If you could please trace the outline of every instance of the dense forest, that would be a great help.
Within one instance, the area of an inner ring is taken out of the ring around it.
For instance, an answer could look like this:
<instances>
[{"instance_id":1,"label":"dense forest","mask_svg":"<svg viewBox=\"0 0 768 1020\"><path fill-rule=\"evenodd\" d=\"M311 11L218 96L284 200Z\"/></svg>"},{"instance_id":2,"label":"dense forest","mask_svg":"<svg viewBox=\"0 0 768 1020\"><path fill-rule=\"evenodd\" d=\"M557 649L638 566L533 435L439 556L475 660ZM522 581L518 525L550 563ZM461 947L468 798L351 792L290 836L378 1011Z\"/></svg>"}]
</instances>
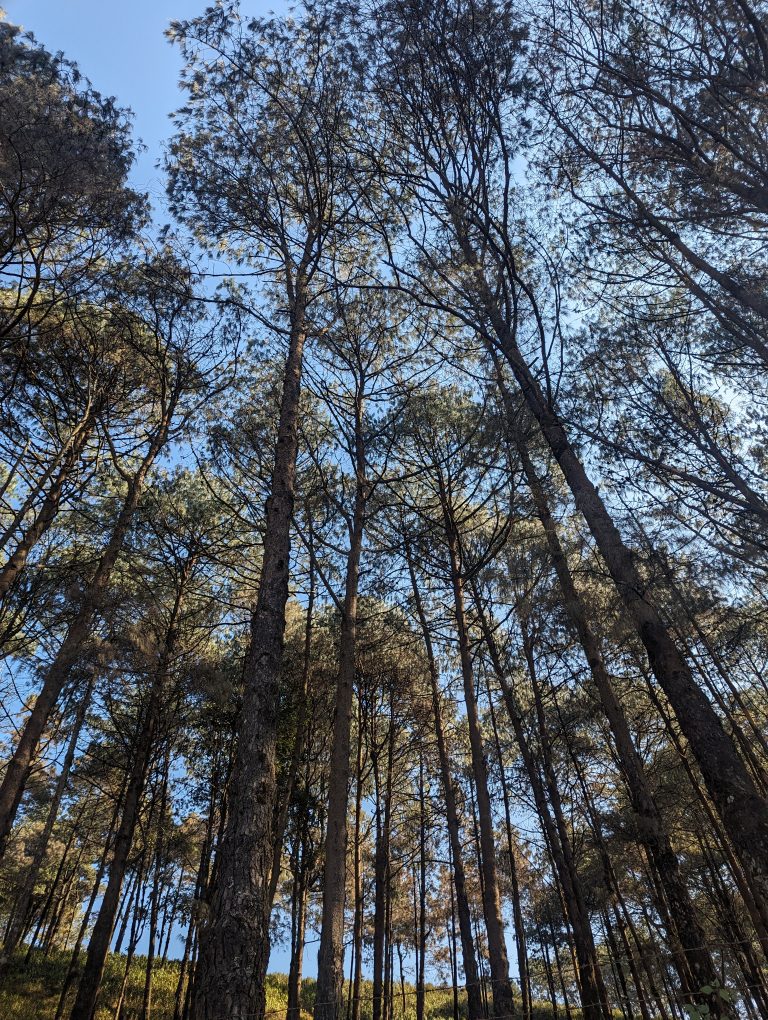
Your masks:
<instances>
[{"instance_id":1,"label":"dense forest","mask_svg":"<svg viewBox=\"0 0 768 1020\"><path fill-rule=\"evenodd\" d=\"M0 19L0 941L0 1014L30 1020L694 1020L768 1018L768 9L758 0L311 0L289 13L254 19L222 0L166 33L184 67L163 159L166 205L158 211L132 181L137 149L130 112L92 87L87 71Z\"/></svg>"}]
</instances>

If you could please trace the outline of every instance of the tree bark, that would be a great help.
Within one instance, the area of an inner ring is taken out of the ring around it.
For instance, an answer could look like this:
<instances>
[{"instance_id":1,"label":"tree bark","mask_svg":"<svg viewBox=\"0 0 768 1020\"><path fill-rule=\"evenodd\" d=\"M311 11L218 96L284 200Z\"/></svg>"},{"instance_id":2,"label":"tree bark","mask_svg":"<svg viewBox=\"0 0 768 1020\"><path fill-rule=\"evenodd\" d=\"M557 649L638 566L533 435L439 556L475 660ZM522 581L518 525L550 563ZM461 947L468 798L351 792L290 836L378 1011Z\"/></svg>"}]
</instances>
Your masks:
<instances>
[{"instance_id":1,"label":"tree bark","mask_svg":"<svg viewBox=\"0 0 768 1020\"><path fill-rule=\"evenodd\" d=\"M306 328L306 280L299 269L293 288L289 344L285 368L270 496L267 501L262 566L256 606L251 619L250 643L244 671L244 690L236 752L229 791L226 826L217 857L217 872L208 921L199 931L199 952L196 966L192 1010L195 1020L209 1020L224 1014L231 1020L249 1020L265 1011L265 977L270 953L269 920L269 886L274 854L274 807L276 795L276 763L280 672L284 647L285 609L288 597L291 524L294 510L302 365Z\"/></svg>"},{"instance_id":2,"label":"tree bark","mask_svg":"<svg viewBox=\"0 0 768 1020\"><path fill-rule=\"evenodd\" d=\"M700 767L707 789L748 875L763 910L768 902L768 804L760 795L733 742L710 703L696 683L689 666L669 632L624 540L574 449L563 426L519 350L513 330L495 300L473 252L469 251L480 300L496 336L486 336L489 349L499 348L508 363L524 399L560 467L577 505L593 536L636 631L645 648L654 675L670 701L681 728Z\"/></svg>"},{"instance_id":3,"label":"tree bark","mask_svg":"<svg viewBox=\"0 0 768 1020\"><path fill-rule=\"evenodd\" d=\"M358 391L356 400L354 441L356 484L346 568L345 591L341 627L339 680L337 686L330 768L322 913L314 1020L337 1020L342 1010L342 992L344 976L344 906L346 882L347 816L350 771L351 730L357 635L357 614L359 578L368 491L364 446L362 392Z\"/></svg>"},{"instance_id":4,"label":"tree bark","mask_svg":"<svg viewBox=\"0 0 768 1020\"><path fill-rule=\"evenodd\" d=\"M496 850L486 762L475 694L474 672L470 649L458 539L450 508L445 494L441 492L446 540L450 558L456 631L457 630L467 718L478 807L483 885L483 905L487 933L493 997L494 1013L498 1018L511 1016L515 1011L513 994L509 976L509 969L496 866Z\"/></svg>"},{"instance_id":5,"label":"tree bark","mask_svg":"<svg viewBox=\"0 0 768 1020\"><path fill-rule=\"evenodd\" d=\"M89 943L86 962L71 1015L71 1020L92 1020L95 1012L106 959L118 909L121 891L152 754L155 745L163 707L163 697L173 656L177 646L179 618L185 594L186 586L196 559L193 553L184 562L180 576L163 648L152 683L133 754L133 762L123 805L122 817L116 837L107 885Z\"/></svg>"},{"instance_id":6,"label":"tree bark","mask_svg":"<svg viewBox=\"0 0 768 1020\"><path fill-rule=\"evenodd\" d=\"M470 1020L479 1020L483 1015L483 1007L475 954L471 915L467 893L456 794L445 737L438 679L438 667L435 657L431 634L418 585L409 543L406 538L405 553L410 577L416 612L420 625L427 657L435 734L448 833L451 853L453 886L455 893Z\"/></svg>"}]
</instances>

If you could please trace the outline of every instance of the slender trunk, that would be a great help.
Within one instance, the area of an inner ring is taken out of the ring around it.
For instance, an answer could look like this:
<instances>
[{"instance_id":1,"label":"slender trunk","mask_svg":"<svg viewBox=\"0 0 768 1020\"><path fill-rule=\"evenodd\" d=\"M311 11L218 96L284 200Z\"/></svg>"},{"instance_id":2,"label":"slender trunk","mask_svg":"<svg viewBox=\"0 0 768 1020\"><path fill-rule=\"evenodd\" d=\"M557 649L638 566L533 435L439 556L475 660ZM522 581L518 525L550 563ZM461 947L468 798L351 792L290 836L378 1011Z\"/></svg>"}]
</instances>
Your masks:
<instances>
[{"instance_id":1,"label":"slender trunk","mask_svg":"<svg viewBox=\"0 0 768 1020\"><path fill-rule=\"evenodd\" d=\"M448 753L442 717L442 710L438 678L438 669L428 622L421 597L409 545L406 540L405 551L417 616L419 620L427 658L435 734L451 856L453 884L455 891L468 1003L469 1017L473 1020L483 1015L482 999L474 947L471 916L467 893L456 794Z\"/></svg>"},{"instance_id":2,"label":"slender trunk","mask_svg":"<svg viewBox=\"0 0 768 1020\"><path fill-rule=\"evenodd\" d=\"M505 814L505 818L512 896L514 926L520 979L522 1016L525 1020L530 1012L530 980L528 966L525 932L522 914L511 814L511 805L493 698L489 683L487 689L490 717L499 770Z\"/></svg>"},{"instance_id":3,"label":"slender trunk","mask_svg":"<svg viewBox=\"0 0 768 1020\"><path fill-rule=\"evenodd\" d=\"M170 763L170 748L167 744L164 765L156 836L154 878L151 893L149 934L141 1015L141 1020L150 1020L152 1000L152 978L156 945L164 849L165 819L167 806Z\"/></svg>"},{"instance_id":4,"label":"slender trunk","mask_svg":"<svg viewBox=\"0 0 768 1020\"><path fill-rule=\"evenodd\" d=\"M138 871L134 870L128 882L127 888L123 894L117 918L120 922L117 938L114 943L112 950L116 955L120 955L127 932L134 900L138 898L140 891L140 877Z\"/></svg>"},{"instance_id":5,"label":"slender trunk","mask_svg":"<svg viewBox=\"0 0 768 1020\"><path fill-rule=\"evenodd\" d=\"M28 947L25 959L25 966L29 964L31 954L37 943L46 921L53 908L56 896L69 855L71 847L78 833L79 825L90 798L86 797L84 802L80 806L78 813L72 825L52 883L51 884L33 936Z\"/></svg>"},{"instance_id":6,"label":"slender trunk","mask_svg":"<svg viewBox=\"0 0 768 1020\"><path fill-rule=\"evenodd\" d=\"M114 833L120 813L123 795L122 790L116 801L105 843L103 852L100 857L95 878L88 903L83 915L58 1003L54 1020L61 1020L64 1014L67 997L77 975L81 948L86 934L93 908L99 893L112 843Z\"/></svg>"},{"instance_id":7,"label":"slender trunk","mask_svg":"<svg viewBox=\"0 0 768 1020\"><path fill-rule=\"evenodd\" d=\"M143 933L145 921L145 900L147 888L144 881L146 861L146 847L142 853L138 870L139 880L137 891L136 904L132 915L130 933L125 959L121 984L113 1016L114 1020L124 1020L126 995L136 948Z\"/></svg>"},{"instance_id":8,"label":"slender trunk","mask_svg":"<svg viewBox=\"0 0 768 1020\"><path fill-rule=\"evenodd\" d=\"M419 803L420 807L419 844L419 897L418 936L415 940L417 955L416 984L416 1020L425 1020L425 969L427 934L427 821L425 807L424 764L423 752L419 759Z\"/></svg>"},{"instance_id":9,"label":"slender trunk","mask_svg":"<svg viewBox=\"0 0 768 1020\"><path fill-rule=\"evenodd\" d=\"M346 568L345 591L341 628L339 679L337 689L329 779L329 788L320 944L318 954L317 998L314 1013L315 1020L338 1020L342 1007L342 993L344 973L344 906L346 882L347 816L350 775L351 728L357 639L357 617L359 574L363 540L368 489L363 431L363 412L362 395L359 390L355 404L355 461L356 484Z\"/></svg>"},{"instance_id":10,"label":"slender trunk","mask_svg":"<svg viewBox=\"0 0 768 1020\"><path fill-rule=\"evenodd\" d=\"M496 867L496 854L493 821L484 749L476 702L474 673L471 656L457 533L447 498L442 494L445 531L451 567L455 621L458 637L465 702L478 807L483 883L483 905L488 941L489 959L493 992L494 1013L498 1018L511 1016L515 1010L509 970Z\"/></svg>"},{"instance_id":11,"label":"slender trunk","mask_svg":"<svg viewBox=\"0 0 768 1020\"><path fill-rule=\"evenodd\" d=\"M450 927L448 931L449 949L451 969L453 998L453 1008L454 1020L459 1020L458 962L457 957L458 949L457 944L456 921L456 915L454 891L454 885L452 881L450 884L451 916ZM480 1018L480 1012L473 1015ZM449 859L450 857L450 844L449 846ZM469 1016L473 1016L470 1011Z\"/></svg>"},{"instance_id":12,"label":"slender trunk","mask_svg":"<svg viewBox=\"0 0 768 1020\"><path fill-rule=\"evenodd\" d=\"M683 956L674 956L681 984L690 1002L708 1003L711 1017L731 1013L719 995L701 995L700 988L714 985L716 976L703 931L697 918L665 825L649 786L641 759L635 747L627 720L606 668L599 640L589 621L586 608L576 589L546 496L522 438L518 438L517 445L524 472L536 506L560 588L565 610L581 644L613 737L625 781L638 822L638 836L658 873L668 905L668 915L672 922L671 941L680 945Z\"/></svg>"},{"instance_id":13,"label":"slender trunk","mask_svg":"<svg viewBox=\"0 0 768 1020\"><path fill-rule=\"evenodd\" d=\"M597 956L589 915L584 898L556 775L553 765L548 723L545 714L532 645L525 616L521 612L520 621L524 654L534 699L543 774L557 834L557 854L561 855L565 870L570 877L568 912L576 922L572 926L578 973L586 995L590 1001L590 1009L597 1011L601 1009L605 1017L610 1015L606 991Z\"/></svg>"},{"instance_id":14,"label":"slender trunk","mask_svg":"<svg viewBox=\"0 0 768 1020\"><path fill-rule=\"evenodd\" d=\"M217 875L210 906L210 922L200 930L192 1010L196 1020L207 1020L224 1014L231 1020L248 1020L265 1010L265 980L270 951L269 922L269 882L274 856L274 816L280 673L283 653L290 556L290 530L294 512L299 404L306 323L306 282L300 268L293 287L289 344L285 370L270 495L267 501L262 564L256 606L251 619L250 643L244 673L244 692L227 811L227 823L217 857Z\"/></svg>"},{"instance_id":15,"label":"slender trunk","mask_svg":"<svg viewBox=\"0 0 768 1020\"><path fill-rule=\"evenodd\" d=\"M355 902L354 907L353 942L354 966L350 992L351 998L350 1020L360 1020L362 973L363 931L364 917L361 832L363 792L362 758L363 736L363 724L362 713L358 712L357 778L356 787L355 814L355 832L353 874Z\"/></svg>"},{"instance_id":16,"label":"slender trunk","mask_svg":"<svg viewBox=\"0 0 768 1020\"><path fill-rule=\"evenodd\" d=\"M390 902L390 846L394 734L394 713L392 695L390 691L390 709L388 731L387 767L385 786L382 793L377 782L376 796L377 806L377 835L374 866L374 903L372 1020L381 1020L387 1003L386 990L386 942L387 920ZM383 822L378 821L383 807Z\"/></svg>"},{"instance_id":17,"label":"slender trunk","mask_svg":"<svg viewBox=\"0 0 768 1020\"><path fill-rule=\"evenodd\" d=\"M574 936L578 962L579 984L584 1016L589 1020L600 1020L609 1015L588 917L585 913L577 875L574 867L567 829L553 818L554 805L550 806L550 798L557 795L556 785L548 784L548 796L541 778L535 757L530 747L516 699L507 681L495 639L484 613L478 594L474 591L478 617L494 672L501 688L504 701L530 782L540 821L550 848L564 901L566 914Z\"/></svg>"},{"instance_id":18,"label":"slender trunk","mask_svg":"<svg viewBox=\"0 0 768 1020\"><path fill-rule=\"evenodd\" d=\"M306 935L308 885L307 864L305 860L305 853L304 840L302 838L301 855L297 863L296 918L294 945L290 963L288 979L286 1020L298 1020L301 1007L301 993L304 951Z\"/></svg>"},{"instance_id":19,"label":"slender trunk","mask_svg":"<svg viewBox=\"0 0 768 1020\"><path fill-rule=\"evenodd\" d=\"M138 470L129 483L125 499L109 540L100 558L95 571L83 595L79 608L53 661L46 671L42 687L23 729L0 786L0 860L4 854L7 842L41 737L70 675L70 671L91 631L92 623L105 594L130 524L138 504L148 472L167 439L170 423L168 417L157 430Z\"/></svg>"},{"instance_id":20,"label":"slender trunk","mask_svg":"<svg viewBox=\"0 0 768 1020\"><path fill-rule=\"evenodd\" d=\"M315 577L312 565L310 561L309 588L306 615L305 634L301 680L296 695L297 713L295 734L290 763L285 776L283 793L275 825L273 858L272 862L268 897L270 911L273 904L279 879L283 844L293 790L306 738L307 699L308 685L311 662L312 624L315 593Z\"/></svg>"},{"instance_id":21,"label":"slender trunk","mask_svg":"<svg viewBox=\"0 0 768 1020\"><path fill-rule=\"evenodd\" d=\"M160 930L161 959L164 963L167 961L171 938L176 921L177 912L184 881L186 877L185 865L183 863L179 871L179 876L171 904L166 904Z\"/></svg>"},{"instance_id":22,"label":"slender trunk","mask_svg":"<svg viewBox=\"0 0 768 1020\"><path fill-rule=\"evenodd\" d=\"M196 559L193 553L186 559L181 573L162 652L153 680L134 751L132 766L107 884L88 948L87 959L71 1015L71 1020L92 1020L95 1012L105 963L117 913L123 882L151 759L151 754L155 745L163 704L163 695L178 637L178 625L187 583Z\"/></svg>"},{"instance_id":23,"label":"slender trunk","mask_svg":"<svg viewBox=\"0 0 768 1020\"><path fill-rule=\"evenodd\" d=\"M64 455L61 466L44 498L37 515L23 534L14 551L0 570L0 601L4 597L25 566L30 552L50 527L58 512L65 484L72 473L82 452L85 448L94 426L96 409L92 408L75 430Z\"/></svg>"},{"instance_id":24,"label":"slender trunk","mask_svg":"<svg viewBox=\"0 0 768 1020\"><path fill-rule=\"evenodd\" d=\"M6 962L13 953L18 943L29 906L39 874L47 853L51 835L58 815L61 802L69 780L69 776L81 731L90 702L90 698L93 686L93 676L91 676L81 697L53 797L42 832L15 907L14 920L6 934L0 966L0 975Z\"/></svg>"}]
</instances>

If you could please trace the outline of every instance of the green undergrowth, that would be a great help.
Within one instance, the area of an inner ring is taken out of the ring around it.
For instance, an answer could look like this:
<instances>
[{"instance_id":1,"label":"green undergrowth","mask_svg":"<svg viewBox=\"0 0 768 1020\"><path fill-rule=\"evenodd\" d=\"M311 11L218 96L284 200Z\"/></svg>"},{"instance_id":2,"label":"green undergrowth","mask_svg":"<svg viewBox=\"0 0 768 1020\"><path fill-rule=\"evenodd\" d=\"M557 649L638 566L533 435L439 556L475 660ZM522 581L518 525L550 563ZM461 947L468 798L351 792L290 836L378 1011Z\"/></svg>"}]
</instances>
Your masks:
<instances>
[{"instance_id":1,"label":"green undergrowth","mask_svg":"<svg viewBox=\"0 0 768 1020\"><path fill-rule=\"evenodd\" d=\"M47 956L35 952L27 965L23 966L23 957L17 957L11 963L0 988L0 1019L5 1020L53 1020L70 960L69 953L52 952ZM152 1020L172 1020L179 975L179 961L155 964L152 986ZM125 969L125 956L109 955L107 962L96 1020L113 1020ZM141 1011L146 959L138 955L133 960L128 982L123 1020L138 1020ZM266 1020L284 1020L287 1000L287 975L270 973L267 980ZM426 991L426 1020L453 1020L454 1002L452 990L428 985ZM396 988L392 1020L416 1020L416 999L414 987L406 982L404 999L399 983ZM301 1020L311 1020L316 982L310 978L303 981L301 999ZM372 983L364 980L361 992L360 1020L371 1020ZM532 1020L553 1020L552 1008L545 1004L534 1006ZM460 992L459 1002L461 1016L466 1018L466 1004ZM573 1020L578 1020L578 1011L572 1011ZM70 1009L74 993L73 989L68 1002Z\"/></svg>"}]
</instances>

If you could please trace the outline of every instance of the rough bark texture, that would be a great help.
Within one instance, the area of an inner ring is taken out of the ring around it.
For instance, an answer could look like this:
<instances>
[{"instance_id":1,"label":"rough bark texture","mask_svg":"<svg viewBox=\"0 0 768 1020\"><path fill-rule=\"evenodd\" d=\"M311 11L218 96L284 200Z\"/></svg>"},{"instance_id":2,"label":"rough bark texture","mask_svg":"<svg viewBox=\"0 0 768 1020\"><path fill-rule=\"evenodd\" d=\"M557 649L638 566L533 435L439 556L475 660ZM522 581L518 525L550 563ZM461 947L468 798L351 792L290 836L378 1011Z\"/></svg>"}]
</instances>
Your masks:
<instances>
[{"instance_id":1,"label":"rough bark texture","mask_svg":"<svg viewBox=\"0 0 768 1020\"><path fill-rule=\"evenodd\" d=\"M210 920L200 930L199 960L196 967L192 1011L195 1020L207 1020L224 1015L231 1020L250 1020L264 1011L266 971L270 952L269 925L269 886L274 850L273 832L276 777L277 710L289 579L290 529L294 509L298 418L305 325L305 293L299 287L293 309L289 347L285 370L271 491L267 504L262 569L256 606L251 619L250 644L244 671L244 690L237 747L230 785L226 826L217 857L217 875L210 906Z\"/></svg>"}]
</instances>

